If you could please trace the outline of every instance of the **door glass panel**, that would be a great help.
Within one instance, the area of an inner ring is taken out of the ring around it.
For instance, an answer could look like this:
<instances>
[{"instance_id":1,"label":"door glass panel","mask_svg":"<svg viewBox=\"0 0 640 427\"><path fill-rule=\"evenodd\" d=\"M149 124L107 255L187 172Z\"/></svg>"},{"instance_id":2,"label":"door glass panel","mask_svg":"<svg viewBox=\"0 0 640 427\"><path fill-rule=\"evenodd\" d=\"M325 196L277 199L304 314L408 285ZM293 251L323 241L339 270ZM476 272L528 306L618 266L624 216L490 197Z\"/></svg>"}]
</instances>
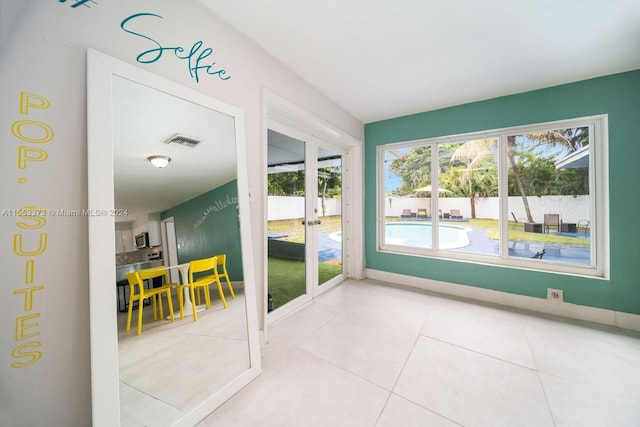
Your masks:
<instances>
[{"instance_id":1,"label":"door glass panel","mask_svg":"<svg viewBox=\"0 0 640 427\"><path fill-rule=\"evenodd\" d=\"M306 294L306 271L305 260L306 230L311 228L305 226L305 142L290 137L271 130L268 130L268 221L267 230L268 252L268 311L272 311L301 296Z\"/></svg>"},{"instance_id":2,"label":"door glass panel","mask_svg":"<svg viewBox=\"0 0 640 427\"><path fill-rule=\"evenodd\" d=\"M321 285L341 274L343 270L342 261L343 246L342 231L342 156L334 152L319 148L318 153L318 176L317 181L318 187L317 222L318 244L318 284Z\"/></svg>"}]
</instances>

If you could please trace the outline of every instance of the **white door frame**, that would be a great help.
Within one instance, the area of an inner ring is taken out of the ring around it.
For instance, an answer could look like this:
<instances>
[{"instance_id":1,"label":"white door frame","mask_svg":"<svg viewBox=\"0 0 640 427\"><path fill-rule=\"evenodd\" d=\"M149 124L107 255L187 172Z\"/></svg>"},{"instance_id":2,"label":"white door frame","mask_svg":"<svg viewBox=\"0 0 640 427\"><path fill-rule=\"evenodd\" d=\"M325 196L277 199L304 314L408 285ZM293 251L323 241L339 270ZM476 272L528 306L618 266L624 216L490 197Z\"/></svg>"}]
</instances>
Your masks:
<instances>
[{"instance_id":1,"label":"white door frame","mask_svg":"<svg viewBox=\"0 0 640 427\"><path fill-rule=\"evenodd\" d=\"M178 265L177 244L175 229L174 217L173 216L161 220L162 227L161 228L161 235L163 246L163 255L164 265L169 266ZM171 282L174 283L182 283L177 269L172 269L169 271Z\"/></svg>"},{"instance_id":2,"label":"white door frame","mask_svg":"<svg viewBox=\"0 0 640 427\"><path fill-rule=\"evenodd\" d=\"M266 202L267 186L267 170L268 128L307 142L310 137L321 142L321 145L336 149L335 151L343 154L343 208L342 212L343 222L343 279L349 278L360 279L364 277L364 237L363 222L364 203L363 142L346 133L339 128L325 121L270 91L265 88L263 102L264 125L263 134L264 139L263 148L263 185L265 197L263 208L264 223L262 236L263 240L264 262L263 276L264 280L263 323L264 341L268 342L268 325L312 301L310 297L293 305L286 313L278 309L268 314L267 307L268 279L267 253L267 224L268 206ZM320 294L341 282L338 280L334 283L330 281L320 286Z\"/></svg>"},{"instance_id":3,"label":"white door frame","mask_svg":"<svg viewBox=\"0 0 640 427\"><path fill-rule=\"evenodd\" d=\"M305 144L305 256L305 281L306 286L305 293L268 314L268 321L271 323L295 311L309 302L314 298L345 280L345 270L347 266L343 263L343 272L339 275L320 286L318 282L318 227L309 223L322 218L319 213L317 180L318 176L318 148L329 149L344 157L344 151L338 147L276 121L269 121L268 129L278 132L300 141ZM265 274L265 295L268 295L268 268ZM342 226L343 234L345 222L343 214ZM346 200L343 196L342 203ZM267 251L265 258L269 255Z\"/></svg>"}]
</instances>

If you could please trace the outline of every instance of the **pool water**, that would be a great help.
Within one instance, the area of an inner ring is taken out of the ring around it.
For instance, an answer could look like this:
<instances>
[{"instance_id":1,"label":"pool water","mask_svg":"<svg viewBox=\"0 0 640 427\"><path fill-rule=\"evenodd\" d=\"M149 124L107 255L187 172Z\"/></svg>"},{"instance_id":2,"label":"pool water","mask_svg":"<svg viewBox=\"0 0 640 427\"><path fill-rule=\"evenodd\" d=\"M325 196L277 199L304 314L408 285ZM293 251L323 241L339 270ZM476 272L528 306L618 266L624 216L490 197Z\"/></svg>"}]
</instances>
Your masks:
<instances>
[{"instance_id":1,"label":"pool water","mask_svg":"<svg viewBox=\"0 0 640 427\"><path fill-rule=\"evenodd\" d=\"M385 244L428 248L432 248L432 225L429 223L412 223L406 222L398 223L392 222L385 225ZM440 249L450 249L461 248L469 245L470 243L467 233L471 231L470 229L458 226L440 224L439 229ZM342 232L335 232L330 234L329 238L337 243L342 241Z\"/></svg>"},{"instance_id":2,"label":"pool water","mask_svg":"<svg viewBox=\"0 0 640 427\"><path fill-rule=\"evenodd\" d=\"M385 223L385 243L391 245L397 245L428 248L432 248L432 224L428 223L406 223L408 222L396 223ZM439 224L439 249L450 249L461 248L469 245L470 243L467 232L472 231L466 227Z\"/></svg>"}]
</instances>

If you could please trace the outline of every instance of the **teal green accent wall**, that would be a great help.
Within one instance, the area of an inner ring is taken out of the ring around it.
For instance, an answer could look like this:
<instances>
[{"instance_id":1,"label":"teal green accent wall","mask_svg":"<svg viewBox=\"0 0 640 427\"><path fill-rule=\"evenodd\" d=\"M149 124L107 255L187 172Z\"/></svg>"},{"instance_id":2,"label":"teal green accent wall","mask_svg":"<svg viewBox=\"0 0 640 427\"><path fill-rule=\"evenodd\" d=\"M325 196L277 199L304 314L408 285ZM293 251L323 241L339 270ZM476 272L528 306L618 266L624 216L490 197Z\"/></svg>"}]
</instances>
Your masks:
<instances>
[{"instance_id":1,"label":"teal green accent wall","mask_svg":"<svg viewBox=\"0 0 640 427\"><path fill-rule=\"evenodd\" d=\"M493 99L367 124L365 130L365 250L367 268L541 298L546 298L546 288L563 289L565 302L640 315L640 228L637 221L640 216L640 197L638 193L640 162L640 70L629 72ZM383 144L566 119L576 118L601 114L608 114L609 144L610 280L574 276L413 256L384 253L376 251L376 147Z\"/></svg>"},{"instance_id":2,"label":"teal green accent wall","mask_svg":"<svg viewBox=\"0 0 640 427\"><path fill-rule=\"evenodd\" d=\"M201 259L223 253L227 253L227 270L232 281L243 281L241 246L237 209L238 204L237 182L234 180L166 211L161 213L161 219L174 217L174 221L177 241L180 246L178 253L179 263L185 263L195 259Z\"/></svg>"}]
</instances>

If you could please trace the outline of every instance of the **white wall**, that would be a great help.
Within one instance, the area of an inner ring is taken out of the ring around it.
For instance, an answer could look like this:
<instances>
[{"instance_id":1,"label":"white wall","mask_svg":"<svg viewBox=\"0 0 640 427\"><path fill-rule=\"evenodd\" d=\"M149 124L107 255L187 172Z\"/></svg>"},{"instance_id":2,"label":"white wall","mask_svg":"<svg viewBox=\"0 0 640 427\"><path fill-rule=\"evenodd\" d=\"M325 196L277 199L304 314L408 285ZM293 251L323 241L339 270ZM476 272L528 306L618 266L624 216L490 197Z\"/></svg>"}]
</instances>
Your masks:
<instances>
[{"instance_id":1,"label":"white wall","mask_svg":"<svg viewBox=\"0 0 640 427\"><path fill-rule=\"evenodd\" d=\"M528 197L527 199L533 218L536 222L543 222L544 214L559 213L562 221L568 223L576 223L581 219L590 220L590 196L543 196L541 197ZM415 214L419 208L426 208L430 212L431 198L415 198L387 197L385 204L385 216L400 216L404 209L411 209ZM499 219L499 200L496 196L476 199L476 218ZM459 209L464 218L471 218L471 209L470 198L454 198L439 198L439 208L444 214L452 209ZM511 211L520 220L526 221L526 215L522 198L518 196L510 196L508 204L509 220L512 220Z\"/></svg>"},{"instance_id":2,"label":"white wall","mask_svg":"<svg viewBox=\"0 0 640 427\"><path fill-rule=\"evenodd\" d=\"M34 205L47 209L77 209L87 206L86 49L90 47L200 91L240 108L245 111L253 240L261 242L265 194L263 179L264 157L263 90L268 89L358 139L363 140L363 124L353 118L218 18L208 13L195 1L122 0L96 1L88 6L73 7L76 2L40 1L2 2L0 12L0 131L3 139L0 148L0 198L5 214L0 216L0 257L3 261L3 284L0 291L0 379L0 425L23 426L86 426L91 424L88 259L89 253L86 217L46 217L46 223L17 217L14 209ZM226 81L201 73L199 84L190 76L187 62L166 51L157 62L138 65L136 55L155 46L150 40L127 33L120 26L123 19L141 11L163 16L133 21L131 28L152 38L165 47L182 46L189 50L199 40L215 51L204 63L224 68L231 77ZM263 245L254 245L257 278L258 308L263 307ZM14 247L14 236L23 237L22 246ZM24 162L24 155L34 160Z\"/></svg>"}]
</instances>

